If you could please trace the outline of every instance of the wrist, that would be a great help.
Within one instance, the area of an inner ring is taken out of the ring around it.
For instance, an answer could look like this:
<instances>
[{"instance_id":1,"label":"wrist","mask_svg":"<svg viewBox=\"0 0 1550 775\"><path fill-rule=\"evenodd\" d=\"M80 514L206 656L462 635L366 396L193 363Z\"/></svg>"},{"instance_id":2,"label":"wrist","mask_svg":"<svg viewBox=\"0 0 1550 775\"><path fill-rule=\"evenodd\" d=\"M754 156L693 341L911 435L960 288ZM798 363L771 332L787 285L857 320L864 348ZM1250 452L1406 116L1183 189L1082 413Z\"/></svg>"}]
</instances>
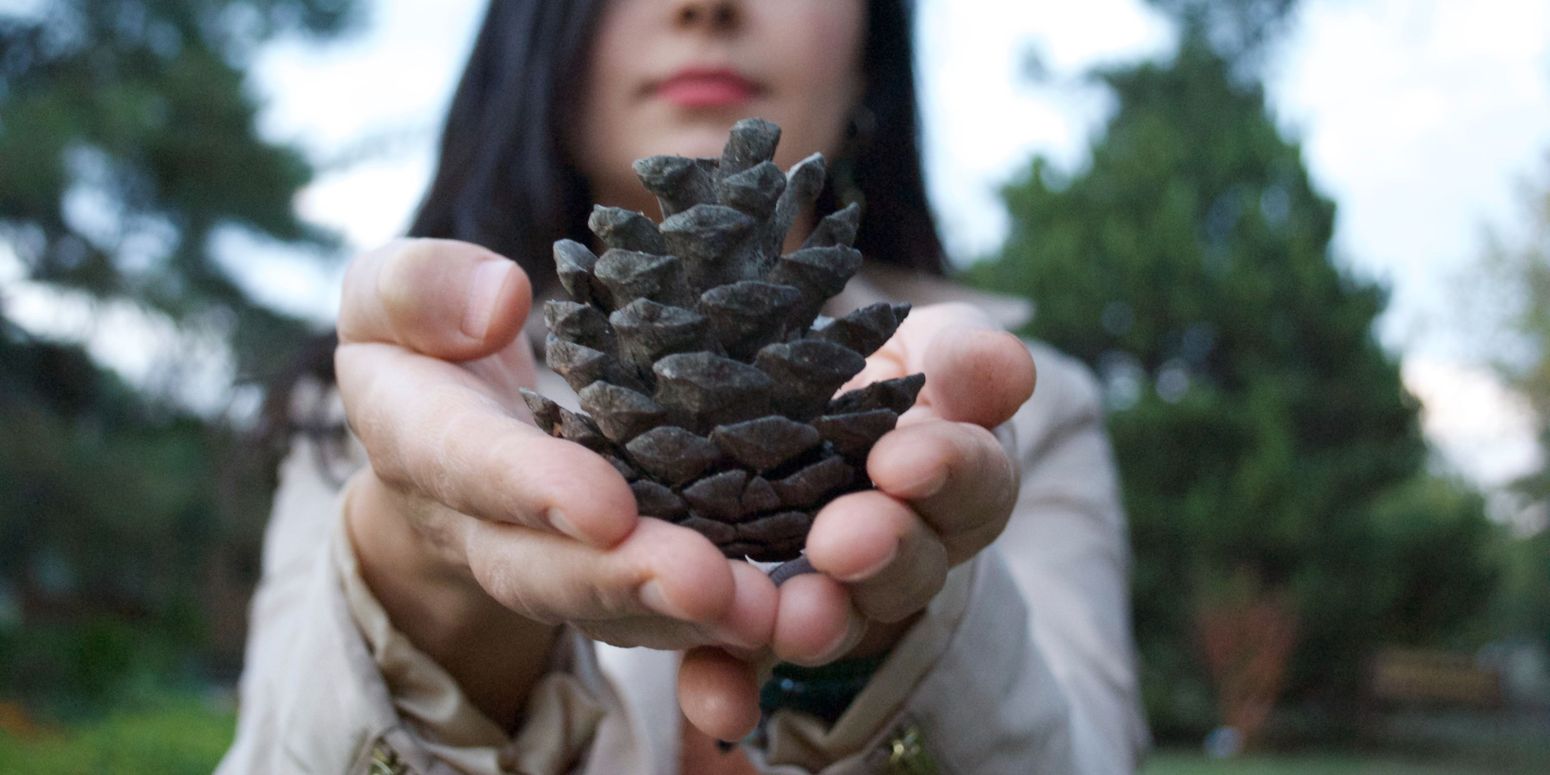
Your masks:
<instances>
[{"instance_id":1,"label":"wrist","mask_svg":"<svg viewBox=\"0 0 1550 775\"><path fill-rule=\"evenodd\" d=\"M462 557L448 540L433 540L412 524L413 517L403 512L401 500L369 471L364 471L348 482L344 503L346 530L366 583L392 613L388 598L396 604L402 599L435 599L437 617L455 620L476 618L498 605L477 583Z\"/></svg>"},{"instance_id":2,"label":"wrist","mask_svg":"<svg viewBox=\"0 0 1550 775\"><path fill-rule=\"evenodd\" d=\"M520 714L530 689L548 669L548 658L559 632L559 626L531 620L504 607L481 588L460 558L416 529L401 511L396 497L368 471L351 480L344 501L345 528L357 560L361 579L381 605L395 629L452 676L469 700L495 722L509 728Z\"/></svg>"}]
</instances>

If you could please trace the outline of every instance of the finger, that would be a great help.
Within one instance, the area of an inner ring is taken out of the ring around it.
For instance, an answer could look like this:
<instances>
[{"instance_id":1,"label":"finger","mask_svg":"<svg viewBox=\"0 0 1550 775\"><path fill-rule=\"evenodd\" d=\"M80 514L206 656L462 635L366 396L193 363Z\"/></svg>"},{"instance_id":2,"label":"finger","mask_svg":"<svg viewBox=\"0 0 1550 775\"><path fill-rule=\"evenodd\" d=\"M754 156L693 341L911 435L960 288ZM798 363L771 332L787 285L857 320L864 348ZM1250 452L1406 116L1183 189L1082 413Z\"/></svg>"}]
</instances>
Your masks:
<instances>
[{"instance_id":1,"label":"finger","mask_svg":"<svg viewBox=\"0 0 1550 775\"><path fill-rule=\"evenodd\" d=\"M807 540L806 555L815 568L847 585L853 605L867 620L889 623L898 622L926 606L944 584L949 566L947 551L942 541L909 506L881 492L867 491L841 497L823 509L817 517Z\"/></svg>"},{"instance_id":2,"label":"finger","mask_svg":"<svg viewBox=\"0 0 1550 775\"><path fill-rule=\"evenodd\" d=\"M457 367L383 344L343 345L336 354L338 382L352 428L362 440L376 474L394 487L437 501L457 511L490 520L556 530L596 546L611 546L629 533L636 521L635 499L626 482L606 460L576 444L554 438L508 414L498 402L484 394L474 378Z\"/></svg>"},{"instance_id":3,"label":"finger","mask_svg":"<svg viewBox=\"0 0 1550 775\"><path fill-rule=\"evenodd\" d=\"M840 388L842 392L874 382L919 373L926 374L926 384L910 416L937 416L993 427L1007 420L1033 393L1037 372L1025 345L1016 336L1001 330L980 310L964 303L929 305L912 311L895 333L881 348L867 358L865 369Z\"/></svg>"},{"instance_id":4,"label":"finger","mask_svg":"<svg viewBox=\"0 0 1550 775\"><path fill-rule=\"evenodd\" d=\"M489 355L512 341L524 323L531 304L531 286L524 272L511 261L473 244L444 240L417 239L398 241L356 258L345 271L338 328L341 343L375 342L395 344L437 358L459 362Z\"/></svg>"},{"instance_id":5,"label":"finger","mask_svg":"<svg viewBox=\"0 0 1550 775\"><path fill-rule=\"evenodd\" d=\"M973 554L1000 534L1009 518L1017 496L1018 484L1015 466L993 434L981 426L965 422L932 420L901 427L879 439L868 456L867 471L878 490L906 502L942 539L954 564Z\"/></svg>"},{"instance_id":6,"label":"finger","mask_svg":"<svg viewBox=\"0 0 1550 775\"><path fill-rule=\"evenodd\" d=\"M775 654L786 661L801 665L814 666L834 660L855 646L865 634L865 622L851 604L848 592L839 582L825 575L815 573L796 576L781 585L771 646Z\"/></svg>"},{"instance_id":7,"label":"finger","mask_svg":"<svg viewBox=\"0 0 1550 775\"><path fill-rule=\"evenodd\" d=\"M644 647L665 650L678 650L706 645L722 647L735 654L751 657L766 647L773 631L776 606L776 589L767 576L749 563L735 562L730 564L734 584L733 602L719 619L705 623L691 623L654 614L644 616L571 622L590 638L622 647Z\"/></svg>"},{"instance_id":8,"label":"finger","mask_svg":"<svg viewBox=\"0 0 1550 775\"><path fill-rule=\"evenodd\" d=\"M731 563L735 587L734 600L726 615L710 627L709 632L719 643L745 650L759 649L769 644L774 631L778 601L778 591L766 574L751 564L739 561Z\"/></svg>"},{"instance_id":9,"label":"finger","mask_svg":"<svg viewBox=\"0 0 1550 775\"><path fill-rule=\"evenodd\" d=\"M654 519L642 519L628 538L608 550L592 547L549 532L470 519L464 539L468 565L476 580L493 598L517 613L548 624L569 621L593 622L655 615L702 626L723 621L738 598L731 564L712 544L694 531ZM747 613L748 618L774 617L773 605L769 611Z\"/></svg>"},{"instance_id":10,"label":"finger","mask_svg":"<svg viewBox=\"0 0 1550 775\"><path fill-rule=\"evenodd\" d=\"M750 733L759 721L758 690L754 667L718 648L695 648L685 654L678 674L678 695L680 706L689 722L706 734L719 740L738 740Z\"/></svg>"},{"instance_id":11,"label":"finger","mask_svg":"<svg viewBox=\"0 0 1550 775\"><path fill-rule=\"evenodd\" d=\"M967 328L995 330L994 323L979 309L963 303L946 303L914 308L902 322L892 337L867 358L865 369L840 389L844 390L923 371L925 366L924 355L940 331L950 328Z\"/></svg>"},{"instance_id":12,"label":"finger","mask_svg":"<svg viewBox=\"0 0 1550 775\"><path fill-rule=\"evenodd\" d=\"M950 326L938 331L924 351L919 368L927 376L922 398L938 417L992 428L1009 420L1032 395L1036 384L1036 368L1026 346L1014 335L1004 331L963 326Z\"/></svg>"},{"instance_id":13,"label":"finger","mask_svg":"<svg viewBox=\"0 0 1550 775\"><path fill-rule=\"evenodd\" d=\"M665 651L674 651L705 646L721 646L721 642L707 633L705 626L654 615L595 620L570 620L570 624L589 639L621 648L646 648Z\"/></svg>"}]
</instances>

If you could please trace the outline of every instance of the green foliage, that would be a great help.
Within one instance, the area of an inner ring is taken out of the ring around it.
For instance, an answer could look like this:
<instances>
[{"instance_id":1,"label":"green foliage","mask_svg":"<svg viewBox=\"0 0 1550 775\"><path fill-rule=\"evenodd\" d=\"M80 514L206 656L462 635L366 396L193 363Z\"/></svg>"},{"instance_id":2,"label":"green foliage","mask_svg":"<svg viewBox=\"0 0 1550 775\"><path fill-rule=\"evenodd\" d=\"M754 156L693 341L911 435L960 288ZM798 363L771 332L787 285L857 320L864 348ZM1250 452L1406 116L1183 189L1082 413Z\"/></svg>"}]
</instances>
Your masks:
<instances>
[{"instance_id":1,"label":"green foliage","mask_svg":"<svg viewBox=\"0 0 1550 775\"><path fill-rule=\"evenodd\" d=\"M1290 756L1257 756L1218 760L1210 759L1197 754L1167 752L1151 757L1143 771L1143 775L1501 775L1538 773L1542 764L1504 765L1499 763L1470 760L1454 760L1438 761L1434 755L1424 756L1400 753L1362 755L1353 753L1309 754Z\"/></svg>"},{"instance_id":2,"label":"green foliage","mask_svg":"<svg viewBox=\"0 0 1550 775\"><path fill-rule=\"evenodd\" d=\"M34 714L50 721L87 721L98 719L105 708L122 706L170 685L195 682L197 676L184 676L183 682L176 679L186 645L158 628L148 628L110 615L96 615L30 623L25 627L0 628L0 683L11 697L24 701Z\"/></svg>"},{"instance_id":3,"label":"green foliage","mask_svg":"<svg viewBox=\"0 0 1550 775\"><path fill-rule=\"evenodd\" d=\"M1505 566L1500 553L1509 540L1500 529L1483 518L1484 504L1480 494L1463 483L1441 478L1417 477L1376 501L1372 513L1373 528L1382 541L1376 545L1372 565L1382 573L1372 578L1370 596L1381 603L1377 631L1387 640L1403 644L1434 644L1468 650L1490 639L1493 633L1485 630L1491 624L1483 605L1501 586Z\"/></svg>"},{"instance_id":4,"label":"green foliage","mask_svg":"<svg viewBox=\"0 0 1550 775\"><path fill-rule=\"evenodd\" d=\"M1493 620L1503 633L1539 643L1542 648L1550 649L1550 529L1541 529L1537 533L1511 541L1505 552L1503 580L1493 607Z\"/></svg>"},{"instance_id":5,"label":"green foliage","mask_svg":"<svg viewBox=\"0 0 1550 775\"><path fill-rule=\"evenodd\" d=\"M231 710L191 696L170 696L159 698L133 710L120 710L107 718L68 730L24 738L0 730L0 771L47 775L85 775L89 773L121 773L125 775L169 775L209 773L233 740L236 716Z\"/></svg>"},{"instance_id":6,"label":"green foliage","mask_svg":"<svg viewBox=\"0 0 1550 775\"><path fill-rule=\"evenodd\" d=\"M190 655L211 647L203 612L213 605L241 604L228 596L234 583L251 580L240 565L227 569L233 555L256 553L261 512L251 506L238 512L221 508L231 497L219 492L222 464L235 447L234 433L137 396L128 386L98 367L77 347L28 339L13 330L0 330L0 424L7 431L0 441L0 582L19 602L21 622L11 630L0 620L0 697L22 698L36 707L65 711L109 705L137 681L178 672ZM252 488L268 486L266 477L253 477Z\"/></svg>"},{"instance_id":7,"label":"green foliage","mask_svg":"<svg viewBox=\"0 0 1550 775\"><path fill-rule=\"evenodd\" d=\"M0 243L19 260L28 281L74 298L128 305L187 331L220 335L235 355L239 380L261 380L279 372L309 335L306 325L254 303L211 247L227 228L321 254L334 238L297 217L292 200L314 171L298 149L264 138L258 129L259 100L245 82L244 70L257 48L281 35L334 36L356 19L355 0L57 0L0 10ZM51 710L93 708L117 700L151 674L181 676L192 655L216 645L232 656L234 633L209 631L210 613L242 609L243 583L251 580L271 476L253 475L230 486L232 452L244 448L239 430L181 409L166 395L144 395L98 366L78 343L41 340L12 323L0 304L0 595L0 699L18 698Z\"/></svg>"},{"instance_id":8,"label":"green foliage","mask_svg":"<svg viewBox=\"0 0 1550 775\"><path fill-rule=\"evenodd\" d=\"M1527 191L1525 233L1517 244L1508 244L1500 238L1494 239L1487 256L1488 273L1504 291L1499 309L1484 311L1496 318L1510 342L1510 352L1503 354L1498 364L1501 373L1530 403L1536 414L1538 432L1546 450L1550 450L1550 177ZM1525 483L1531 496L1550 497L1550 488L1545 481L1539 480L1542 489L1534 487L1537 479L1532 478ZM1545 467L1550 471L1550 458L1546 458ZM1550 472L1539 476L1550 481Z\"/></svg>"},{"instance_id":9,"label":"green foliage","mask_svg":"<svg viewBox=\"0 0 1550 775\"><path fill-rule=\"evenodd\" d=\"M0 237L15 250L32 279L104 298L131 300L183 320L231 327L245 373L280 356L305 331L299 324L253 304L211 253L210 240L220 227L237 227L273 240L312 245L327 244L330 237L296 218L292 195L311 179L311 167L296 149L266 140L257 131L258 102L244 84L242 68L253 49L281 33L337 34L352 17L352 1L340 0L60 0L34 12L0 12Z\"/></svg>"},{"instance_id":10,"label":"green foliage","mask_svg":"<svg viewBox=\"0 0 1550 775\"><path fill-rule=\"evenodd\" d=\"M1367 650L1384 641L1427 643L1453 635L1490 589L1487 546L1493 538L1477 496L1422 476L1426 449L1419 433L1415 401L1403 390L1395 361L1374 340L1371 325L1386 303L1383 290L1340 269L1329 254L1336 206L1312 188L1297 144L1284 138L1268 112L1261 86L1240 76L1199 27L1188 27L1175 59L1101 74L1119 104L1086 169L1063 175L1039 159L1003 192L1013 226L1000 255L970 270L971 279L987 287L1017 290L1038 302L1038 314L1027 332L1072 353L1097 370L1105 390L1136 551L1134 595L1148 709L1159 734L1195 733L1215 723L1211 693L1195 645L1193 613L1250 581L1266 594L1290 594L1301 624L1288 688L1299 699L1324 699L1332 710L1353 706ZM1439 562L1425 572L1410 563Z\"/></svg>"},{"instance_id":11,"label":"green foliage","mask_svg":"<svg viewBox=\"0 0 1550 775\"><path fill-rule=\"evenodd\" d=\"M1251 67L1259 64L1265 46L1276 39L1291 20L1299 4L1298 0L1146 0L1152 5L1187 28L1190 34L1201 34L1226 59L1238 65Z\"/></svg>"},{"instance_id":12,"label":"green foliage","mask_svg":"<svg viewBox=\"0 0 1550 775\"><path fill-rule=\"evenodd\" d=\"M1495 292L1487 305L1473 311L1476 317L1487 319L1495 328L1486 348L1497 356L1497 370L1509 386L1526 400L1533 414L1533 430L1539 442L1540 465L1511 485L1523 511L1550 521L1550 176L1527 188L1523 235L1514 243L1496 236L1487 249L1484 275ZM1550 526L1540 525L1537 533L1515 541L1507 552L1507 577L1495 606L1501 625L1518 637L1531 638L1550 648Z\"/></svg>"},{"instance_id":13,"label":"green foliage","mask_svg":"<svg viewBox=\"0 0 1550 775\"><path fill-rule=\"evenodd\" d=\"M9 437L0 448L0 534L5 536L0 562L17 585L59 599L89 592L92 605L142 611L169 598L165 591L199 566L201 552L217 529L213 488L215 474L205 427L197 420L148 405L71 346L35 342L28 345L0 340L0 347L16 367L0 405L0 416Z\"/></svg>"},{"instance_id":14,"label":"green foliage","mask_svg":"<svg viewBox=\"0 0 1550 775\"><path fill-rule=\"evenodd\" d=\"M1519 244L1509 245L1495 239L1487 257L1487 265L1492 278L1506 290L1504 302L1499 309L1486 311L1500 318L1499 322L1510 343L1510 351L1499 359L1498 368L1510 386L1527 399L1535 414L1537 435L1542 449L1542 469L1525 477L1517 486L1524 495L1541 503L1550 503L1550 180L1528 191L1526 234Z\"/></svg>"}]
</instances>

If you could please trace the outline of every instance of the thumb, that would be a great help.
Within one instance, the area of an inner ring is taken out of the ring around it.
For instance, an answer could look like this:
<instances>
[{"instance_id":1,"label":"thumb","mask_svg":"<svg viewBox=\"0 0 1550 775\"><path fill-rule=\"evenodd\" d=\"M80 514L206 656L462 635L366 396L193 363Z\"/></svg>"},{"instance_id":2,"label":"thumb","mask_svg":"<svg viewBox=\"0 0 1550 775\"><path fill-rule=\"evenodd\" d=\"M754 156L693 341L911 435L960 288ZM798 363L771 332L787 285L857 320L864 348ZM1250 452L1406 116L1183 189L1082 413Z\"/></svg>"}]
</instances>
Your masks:
<instances>
[{"instance_id":1,"label":"thumb","mask_svg":"<svg viewBox=\"0 0 1550 775\"><path fill-rule=\"evenodd\" d=\"M341 343L391 343L441 360L464 361L486 356L508 345L521 329L531 306L531 285L525 273L514 262L476 245L449 240L414 239L397 241L353 259L344 277L338 331Z\"/></svg>"}]
</instances>

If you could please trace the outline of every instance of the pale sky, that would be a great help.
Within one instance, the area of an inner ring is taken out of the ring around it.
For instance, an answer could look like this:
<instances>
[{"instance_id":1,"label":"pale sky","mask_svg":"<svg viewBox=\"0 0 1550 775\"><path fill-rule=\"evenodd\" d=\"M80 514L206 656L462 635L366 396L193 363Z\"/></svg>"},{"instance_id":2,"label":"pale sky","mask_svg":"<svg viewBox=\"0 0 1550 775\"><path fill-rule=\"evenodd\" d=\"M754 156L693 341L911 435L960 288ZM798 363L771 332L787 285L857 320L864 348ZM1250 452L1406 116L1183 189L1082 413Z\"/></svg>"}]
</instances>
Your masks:
<instances>
[{"instance_id":1,"label":"pale sky","mask_svg":"<svg viewBox=\"0 0 1550 775\"><path fill-rule=\"evenodd\" d=\"M1427 431L1449 463L1485 484L1497 483L1533 460L1522 409L1499 389L1469 342L1457 335L1460 303L1453 291L1480 254L1485 226L1509 227L1520 212L1514 199L1522 180L1550 169L1550 3L1536 0L1305 0L1301 19L1272 67L1268 90L1282 126L1301 139L1316 185L1340 204L1336 253L1345 266L1393 286L1392 305L1379 330L1385 344L1404 355L1406 380L1424 401ZM1037 0L920 0L921 66L929 185L950 248L961 261L993 250L1006 226L994 191L1036 152L1076 166L1111 105L1080 77L1092 65L1130 61L1168 50L1172 32L1138 0L1093 0L1059 3ZM433 137L484 4L483 0L397 0L375 4L369 26L352 39L319 48L291 42L267 49L256 65L253 84L266 101L262 126L271 136L298 141L318 159L340 162L301 195L302 214L341 231L355 250L370 247L400 234L429 173ZM224 248L264 300L326 321L333 315L339 274L232 234ZM1036 47L1050 77L1036 85L1023 76L1028 48ZM346 165L357 149L375 145L387 151Z\"/></svg>"}]
</instances>

